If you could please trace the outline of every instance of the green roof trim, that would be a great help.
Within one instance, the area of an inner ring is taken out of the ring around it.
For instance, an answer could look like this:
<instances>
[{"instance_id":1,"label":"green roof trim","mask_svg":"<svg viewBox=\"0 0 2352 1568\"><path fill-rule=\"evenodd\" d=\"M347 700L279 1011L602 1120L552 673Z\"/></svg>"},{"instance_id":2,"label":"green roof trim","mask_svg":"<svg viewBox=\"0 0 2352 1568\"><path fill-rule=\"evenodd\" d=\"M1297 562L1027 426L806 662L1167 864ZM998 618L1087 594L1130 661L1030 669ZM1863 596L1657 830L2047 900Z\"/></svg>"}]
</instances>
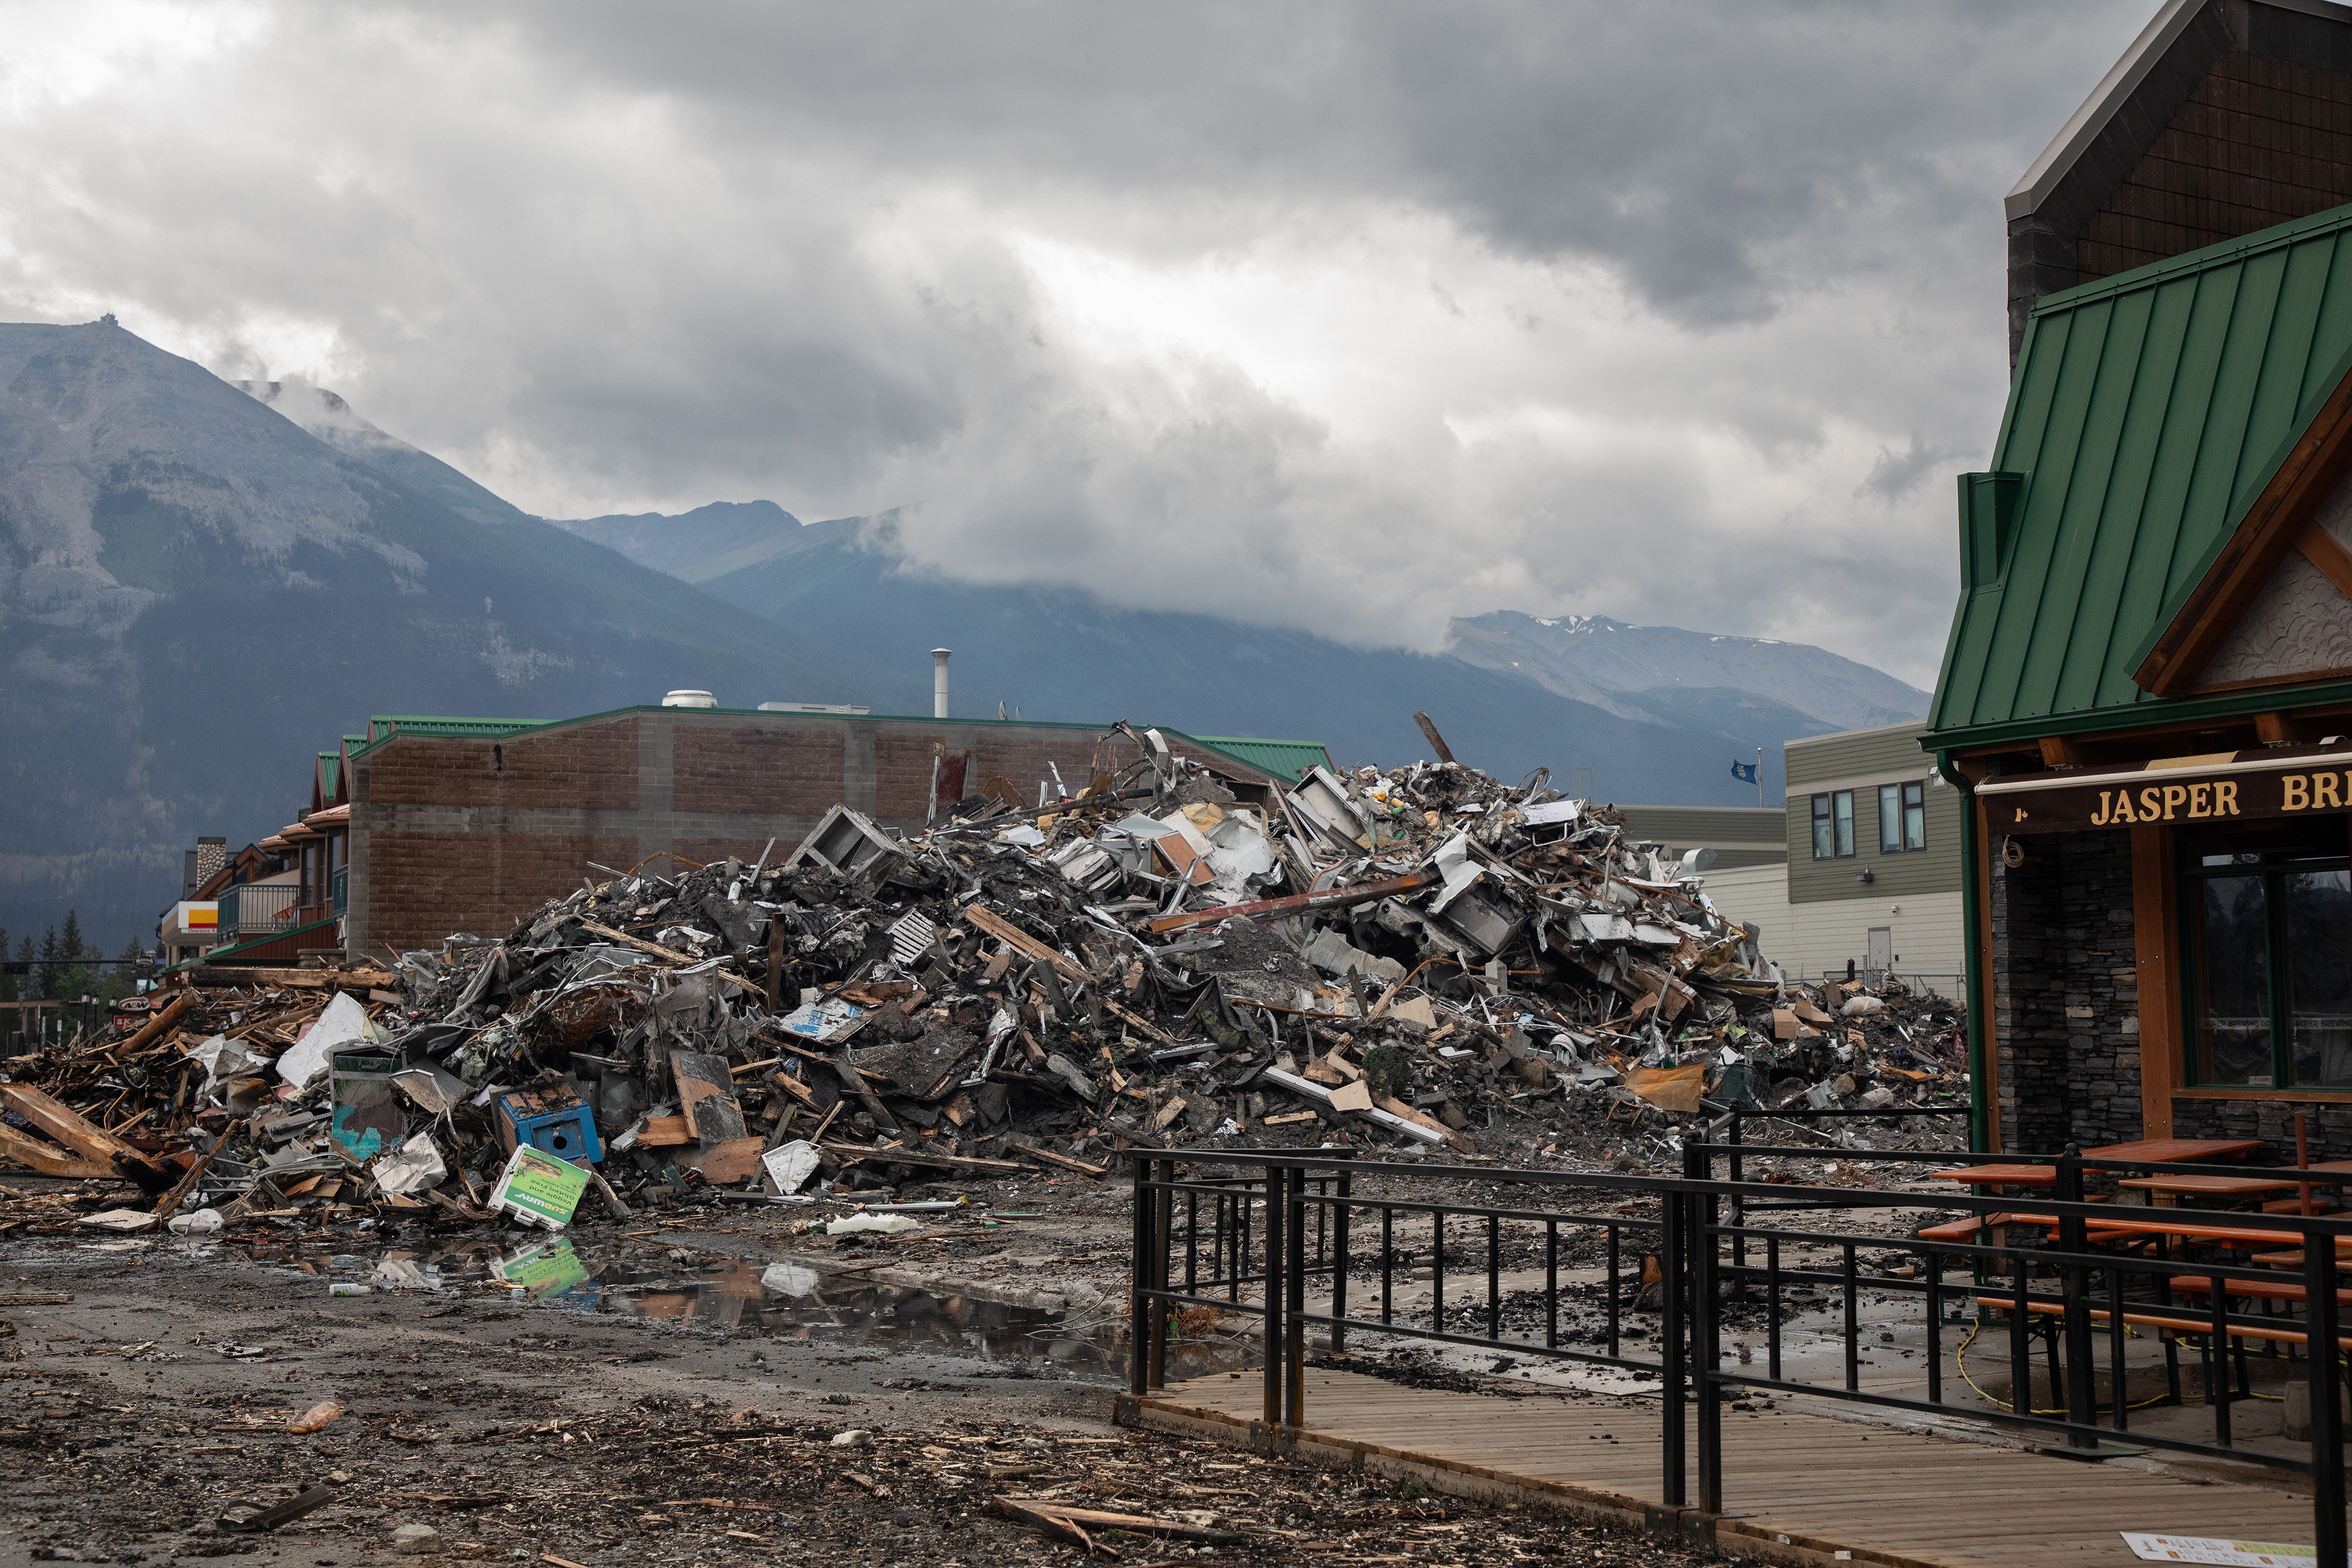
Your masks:
<instances>
[{"instance_id":1,"label":"green roof trim","mask_svg":"<svg viewBox=\"0 0 2352 1568\"><path fill-rule=\"evenodd\" d=\"M365 737L344 737L351 745L350 756L356 758L392 738L396 734L437 737L502 739L509 736L572 720L480 718L456 716L371 716L370 725L376 732L373 740Z\"/></svg>"},{"instance_id":2,"label":"green roof trim","mask_svg":"<svg viewBox=\"0 0 2352 1568\"><path fill-rule=\"evenodd\" d=\"M400 735L437 738L497 739L547 727L587 723L637 713L681 713L751 716L769 719L814 718L856 724L877 722L1018 728L1051 728L1108 734L1108 725L1043 720L950 717L943 721L929 716L857 715L790 715L730 708L665 709L656 705L636 705L570 718L532 720L411 716L372 716L377 737L352 748L354 758ZM1225 760L1295 782L1307 767L1332 765L1324 746L1318 742L1244 737L1199 737L1161 726L1171 744L1180 739Z\"/></svg>"},{"instance_id":3,"label":"green roof trim","mask_svg":"<svg viewBox=\"0 0 2352 1568\"><path fill-rule=\"evenodd\" d=\"M1324 744L1310 741L1235 737L1188 736L1182 737L1292 785L1300 781L1307 770L1315 767L1334 768Z\"/></svg>"},{"instance_id":4,"label":"green roof trim","mask_svg":"<svg viewBox=\"0 0 2352 1568\"><path fill-rule=\"evenodd\" d=\"M281 941L289 936L334 925L338 917L331 917L278 931L228 947L213 949L196 957L171 967L161 972L170 973L184 969L197 967L244 953L268 944Z\"/></svg>"},{"instance_id":5,"label":"green roof trim","mask_svg":"<svg viewBox=\"0 0 2352 1568\"><path fill-rule=\"evenodd\" d=\"M370 724L405 733L449 737L500 737L567 721L560 720L420 716L373 716Z\"/></svg>"},{"instance_id":6,"label":"green roof trim","mask_svg":"<svg viewBox=\"0 0 2352 1568\"><path fill-rule=\"evenodd\" d=\"M1989 476L1961 476L1962 586L1923 745L1927 750L2253 712L2247 699L2158 699L2132 680L2150 648L2209 571L2306 427L2352 366L2352 205L2043 298L2028 325Z\"/></svg>"}]
</instances>

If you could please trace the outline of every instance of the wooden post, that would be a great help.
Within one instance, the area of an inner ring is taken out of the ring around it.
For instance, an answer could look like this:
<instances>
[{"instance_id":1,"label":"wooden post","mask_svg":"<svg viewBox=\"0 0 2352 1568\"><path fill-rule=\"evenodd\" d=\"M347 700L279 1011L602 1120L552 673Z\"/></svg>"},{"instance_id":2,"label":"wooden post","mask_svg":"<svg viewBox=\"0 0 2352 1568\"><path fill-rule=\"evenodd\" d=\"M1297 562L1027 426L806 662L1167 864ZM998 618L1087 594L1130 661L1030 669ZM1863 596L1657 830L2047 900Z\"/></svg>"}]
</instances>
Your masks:
<instances>
[{"instance_id":1,"label":"wooden post","mask_svg":"<svg viewBox=\"0 0 2352 1568\"><path fill-rule=\"evenodd\" d=\"M2137 1008L2139 1029L2140 1083L2144 1138L2169 1137L2173 1134L2173 1093L2185 1083L2183 1032L2177 965L2171 960L2176 936L2171 830L2159 826L2133 826L2131 835Z\"/></svg>"}]
</instances>

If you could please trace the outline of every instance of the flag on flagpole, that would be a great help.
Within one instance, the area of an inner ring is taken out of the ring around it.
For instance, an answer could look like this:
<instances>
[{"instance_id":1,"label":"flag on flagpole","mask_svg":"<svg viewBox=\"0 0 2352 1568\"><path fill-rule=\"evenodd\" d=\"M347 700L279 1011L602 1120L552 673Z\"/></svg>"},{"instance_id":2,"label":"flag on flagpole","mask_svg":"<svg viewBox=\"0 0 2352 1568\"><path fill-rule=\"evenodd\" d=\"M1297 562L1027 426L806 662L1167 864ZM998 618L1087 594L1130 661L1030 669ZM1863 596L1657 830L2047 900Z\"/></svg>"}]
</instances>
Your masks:
<instances>
[{"instance_id":1,"label":"flag on flagpole","mask_svg":"<svg viewBox=\"0 0 2352 1568\"><path fill-rule=\"evenodd\" d=\"M1742 763L1736 760L1730 764L1732 775L1738 780L1748 783L1758 783L1758 765L1751 763Z\"/></svg>"}]
</instances>

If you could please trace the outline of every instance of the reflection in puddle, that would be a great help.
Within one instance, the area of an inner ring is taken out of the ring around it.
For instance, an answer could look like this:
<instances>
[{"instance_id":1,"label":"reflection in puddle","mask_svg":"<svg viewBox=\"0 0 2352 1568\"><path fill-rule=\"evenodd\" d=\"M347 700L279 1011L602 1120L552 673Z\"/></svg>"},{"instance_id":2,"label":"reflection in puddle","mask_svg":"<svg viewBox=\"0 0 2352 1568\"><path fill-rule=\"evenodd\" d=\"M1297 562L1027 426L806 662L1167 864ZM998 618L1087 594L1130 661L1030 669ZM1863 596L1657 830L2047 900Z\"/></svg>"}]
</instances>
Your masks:
<instances>
[{"instance_id":1,"label":"reflection in puddle","mask_svg":"<svg viewBox=\"0 0 2352 1568\"><path fill-rule=\"evenodd\" d=\"M1127 1361L1124 1316L1115 1309L1091 1322L952 1294L863 1282L855 1270L828 1275L797 1263L735 1258L693 1266L672 1260L666 1251L622 1247L581 1249L569 1239L557 1238L513 1248L481 1239L428 1249L391 1249L368 1258L336 1257L326 1272L364 1272L378 1288L427 1291L503 1284L519 1297L553 1308L693 1322L706 1327L835 1345L949 1355L1003 1366L995 1375L1058 1376L1098 1383L1124 1382ZM1178 1336L1169 1347L1171 1378L1243 1370L1255 1362L1239 1338ZM256 1248L253 1261L303 1264L280 1249Z\"/></svg>"}]
</instances>

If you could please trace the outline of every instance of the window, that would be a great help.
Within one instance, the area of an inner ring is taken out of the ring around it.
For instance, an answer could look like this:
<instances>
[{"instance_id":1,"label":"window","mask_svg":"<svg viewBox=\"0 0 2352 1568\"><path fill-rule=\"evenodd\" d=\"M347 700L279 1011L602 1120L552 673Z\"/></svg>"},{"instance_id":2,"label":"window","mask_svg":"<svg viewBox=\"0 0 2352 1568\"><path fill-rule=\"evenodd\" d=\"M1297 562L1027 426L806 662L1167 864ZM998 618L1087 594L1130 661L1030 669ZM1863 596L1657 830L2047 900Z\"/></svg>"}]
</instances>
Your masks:
<instances>
[{"instance_id":1,"label":"window","mask_svg":"<svg viewBox=\"0 0 2352 1568\"><path fill-rule=\"evenodd\" d=\"M1880 849L1884 854L1925 850L1925 827L1924 782L1884 785L1878 790Z\"/></svg>"},{"instance_id":2,"label":"window","mask_svg":"<svg viewBox=\"0 0 2352 1568\"><path fill-rule=\"evenodd\" d=\"M1855 852L1853 791L1847 790L1811 796L1812 858L1822 859L1852 857Z\"/></svg>"},{"instance_id":3,"label":"window","mask_svg":"<svg viewBox=\"0 0 2352 1568\"><path fill-rule=\"evenodd\" d=\"M2352 859L2348 859L2344 817L2315 821L2182 834L2179 892L2190 1075L2200 1084L2223 1087L2352 1088Z\"/></svg>"}]
</instances>

